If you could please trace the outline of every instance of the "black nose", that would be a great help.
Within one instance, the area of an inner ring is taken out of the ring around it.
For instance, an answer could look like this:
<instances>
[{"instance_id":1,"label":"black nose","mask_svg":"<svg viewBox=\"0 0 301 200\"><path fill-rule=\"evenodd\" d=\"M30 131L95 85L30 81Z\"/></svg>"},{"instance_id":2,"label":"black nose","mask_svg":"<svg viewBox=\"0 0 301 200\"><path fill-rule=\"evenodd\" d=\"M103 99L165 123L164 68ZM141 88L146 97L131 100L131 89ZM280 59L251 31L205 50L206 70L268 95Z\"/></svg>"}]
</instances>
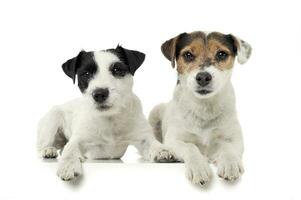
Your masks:
<instances>
[{"instance_id":1,"label":"black nose","mask_svg":"<svg viewBox=\"0 0 301 200\"><path fill-rule=\"evenodd\" d=\"M201 72L196 75L196 80L199 85L203 87L209 84L212 79L212 77L210 73L206 72Z\"/></svg>"},{"instance_id":2,"label":"black nose","mask_svg":"<svg viewBox=\"0 0 301 200\"><path fill-rule=\"evenodd\" d=\"M94 100L99 103L102 103L108 98L109 94L109 90L106 88L99 88L95 90L94 91L92 94Z\"/></svg>"}]
</instances>

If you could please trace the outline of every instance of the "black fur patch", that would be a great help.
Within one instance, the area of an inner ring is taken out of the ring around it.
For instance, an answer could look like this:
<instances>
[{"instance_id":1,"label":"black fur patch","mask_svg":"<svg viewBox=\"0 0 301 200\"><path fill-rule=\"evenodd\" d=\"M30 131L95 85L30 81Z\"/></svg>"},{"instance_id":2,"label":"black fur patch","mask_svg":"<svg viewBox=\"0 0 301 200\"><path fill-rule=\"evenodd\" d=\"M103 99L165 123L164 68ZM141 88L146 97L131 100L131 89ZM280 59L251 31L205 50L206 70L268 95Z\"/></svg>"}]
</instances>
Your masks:
<instances>
[{"instance_id":1,"label":"black fur patch","mask_svg":"<svg viewBox=\"0 0 301 200\"><path fill-rule=\"evenodd\" d=\"M78 86L81 92L84 92L85 90L88 86L89 82L93 77L97 71L97 65L94 60L93 52L89 52L81 51L77 56L71 59L70 59L62 65L63 70L67 76L68 76L73 79L73 83L75 83L76 75L78 78Z\"/></svg>"},{"instance_id":2,"label":"black fur patch","mask_svg":"<svg viewBox=\"0 0 301 200\"><path fill-rule=\"evenodd\" d=\"M189 34L185 33L183 33L179 35L177 41L176 40L175 54L175 58L177 59L179 55L181 50L186 46L190 44L192 42L192 38Z\"/></svg>"},{"instance_id":3,"label":"black fur patch","mask_svg":"<svg viewBox=\"0 0 301 200\"><path fill-rule=\"evenodd\" d=\"M98 67L94 59L93 51L88 53L85 54L87 55L82 56L82 57L79 61L79 67L77 71L78 81L78 86L82 93L83 92L87 89L87 88L89 84L89 81L93 78L97 71Z\"/></svg>"},{"instance_id":4,"label":"black fur patch","mask_svg":"<svg viewBox=\"0 0 301 200\"><path fill-rule=\"evenodd\" d=\"M196 39L201 39L205 41L206 39L206 37L204 33L200 31L198 31L190 34L184 33L180 34L178 37L176 45L176 49L175 54L176 58L178 58L181 51L181 50L187 46Z\"/></svg>"},{"instance_id":5,"label":"black fur patch","mask_svg":"<svg viewBox=\"0 0 301 200\"><path fill-rule=\"evenodd\" d=\"M235 41L232 35L230 34L226 35L215 32L213 32L209 34L207 38L209 39L211 38L217 40L227 47L235 56L237 53L237 48L235 44Z\"/></svg>"},{"instance_id":6,"label":"black fur patch","mask_svg":"<svg viewBox=\"0 0 301 200\"><path fill-rule=\"evenodd\" d=\"M116 62L111 65L109 69L112 75L117 78L121 78L127 75L128 74L130 74L130 70L128 66L122 62Z\"/></svg>"},{"instance_id":7,"label":"black fur patch","mask_svg":"<svg viewBox=\"0 0 301 200\"><path fill-rule=\"evenodd\" d=\"M118 57L121 62L128 66L129 70L129 71L133 76L136 71L142 64L143 63L145 58L145 54L141 52L124 48L118 45L115 49L110 49L106 50L114 54Z\"/></svg>"}]
</instances>

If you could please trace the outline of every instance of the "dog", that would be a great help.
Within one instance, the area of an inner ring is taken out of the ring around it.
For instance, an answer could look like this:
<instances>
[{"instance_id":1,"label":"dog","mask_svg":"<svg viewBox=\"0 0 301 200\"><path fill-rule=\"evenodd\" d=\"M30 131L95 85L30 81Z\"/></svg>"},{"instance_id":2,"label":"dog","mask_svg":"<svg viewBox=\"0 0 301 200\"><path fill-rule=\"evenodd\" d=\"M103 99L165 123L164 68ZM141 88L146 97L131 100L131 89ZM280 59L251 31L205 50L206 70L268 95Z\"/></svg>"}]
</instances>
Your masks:
<instances>
[{"instance_id":1,"label":"dog","mask_svg":"<svg viewBox=\"0 0 301 200\"><path fill-rule=\"evenodd\" d=\"M63 152L60 158L57 174L62 180L71 180L82 174L82 167L81 163L86 159L118 159L122 157L127 149L128 145L134 145L142 155L144 159L157 162L171 159L172 155L156 140L152 132L152 129L142 111L142 107L139 99L132 91L134 74L144 61L146 55L141 52L124 48L118 45L115 49L109 49L101 51L90 52L82 51L75 57L65 62L62 66L64 73L73 80L74 84L77 76L78 86L83 96L59 106L55 106L39 121L38 130L37 148L43 158L57 158L59 149Z\"/></svg>"},{"instance_id":2,"label":"dog","mask_svg":"<svg viewBox=\"0 0 301 200\"><path fill-rule=\"evenodd\" d=\"M177 70L178 76L177 84L174 91L173 98L170 102L157 105L151 112L149 117L149 121L154 131L156 138L172 149L178 160L184 162L186 167L186 175L192 183L203 186L210 182L212 175L211 169L208 162L216 163L218 176L226 180L231 181L237 180L244 171L242 163L243 145L243 140L240 126L236 112L234 91L230 80L234 64L236 57L239 64L245 64L251 55L251 46L246 42L230 34L224 34L217 32L206 32L198 31L190 33L183 33L169 40L162 44L161 49L163 54Z\"/></svg>"}]
</instances>

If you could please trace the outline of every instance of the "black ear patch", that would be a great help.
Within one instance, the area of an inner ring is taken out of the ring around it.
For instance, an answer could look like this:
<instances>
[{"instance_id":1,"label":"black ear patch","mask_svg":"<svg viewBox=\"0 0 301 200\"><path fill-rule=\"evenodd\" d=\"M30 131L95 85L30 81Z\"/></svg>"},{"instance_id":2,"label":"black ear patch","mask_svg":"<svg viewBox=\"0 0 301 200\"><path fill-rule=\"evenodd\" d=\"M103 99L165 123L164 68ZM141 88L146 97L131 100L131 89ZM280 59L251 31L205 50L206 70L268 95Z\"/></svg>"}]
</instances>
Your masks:
<instances>
[{"instance_id":1,"label":"black ear patch","mask_svg":"<svg viewBox=\"0 0 301 200\"><path fill-rule=\"evenodd\" d=\"M238 45L236 40L234 36L230 34L226 35L225 34L225 39L228 44L229 44L228 46L230 49L234 54L234 55L238 55L237 54Z\"/></svg>"},{"instance_id":2,"label":"black ear patch","mask_svg":"<svg viewBox=\"0 0 301 200\"><path fill-rule=\"evenodd\" d=\"M86 51L81 51L77 56L73 58L66 61L62 66L62 68L64 72L68 77L72 78L74 84L75 82L77 70L79 66L79 61L81 57L85 52Z\"/></svg>"},{"instance_id":3,"label":"black ear patch","mask_svg":"<svg viewBox=\"0 0 301 200\"><path fill-rule=\"evenodd\" d=\"M127 65L128 65L130 73L133 75L134 75L135 71L141 66L145 59L145 54L141 52L133 50L126 49L118 45L115 50L119 59Z\"/></svg>"}]
</instances>

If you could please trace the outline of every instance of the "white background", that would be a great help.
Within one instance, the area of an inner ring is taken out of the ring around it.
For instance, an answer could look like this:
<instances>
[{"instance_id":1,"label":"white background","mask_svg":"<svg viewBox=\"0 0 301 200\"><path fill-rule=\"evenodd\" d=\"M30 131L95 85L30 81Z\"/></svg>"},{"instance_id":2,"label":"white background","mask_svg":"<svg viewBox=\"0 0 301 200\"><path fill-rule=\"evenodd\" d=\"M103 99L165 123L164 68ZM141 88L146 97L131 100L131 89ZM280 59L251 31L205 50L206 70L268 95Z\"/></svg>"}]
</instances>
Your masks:
<instances>
[{"instance_id":1,"label":"white background","mask_svg":"<svg viewBox=\"0 0 301 200\"><path fill-rule=\"evenodd\" d=\"M84 198L103 199L259 199L300 199L300 180L301 176L300 153L301 131L300 110L301 64L300 47L301 43L300 8L296 1L211 1L183 1L111 1L40 1L17 1L11 0L0 2L0 128L1 168L0 183L0 199L80 199ZM36 126L39 119L52 105L59 104L81 95L78 89L62 71L61 64L76 55L81 49L90 50L100 50L114 47L119 43L125 47L145 52L147 56L145 62L135 75L134 91L142 100L146 115L156 103L170 100L176 81L176 74L169 63L160 52L160 45L166 40L183 32L190 32L198 30L217 31L237 35L251 44L253 48L253 53L249 62L243 66L236 64L234 74L232 78L237 97L237 107L244 134L245 148L244 161L246 172L237 184L227 184L215 176L210 187L206 189L201 189L190 184L185 177L183 164L149 164L139 162L139 157L134 149L127 152L122 163L84 163L84 178L71 184L63 182L55 175L58 162L43 162L37 156L35 147L36 137Z\"/></svg>"}]
</instances>

